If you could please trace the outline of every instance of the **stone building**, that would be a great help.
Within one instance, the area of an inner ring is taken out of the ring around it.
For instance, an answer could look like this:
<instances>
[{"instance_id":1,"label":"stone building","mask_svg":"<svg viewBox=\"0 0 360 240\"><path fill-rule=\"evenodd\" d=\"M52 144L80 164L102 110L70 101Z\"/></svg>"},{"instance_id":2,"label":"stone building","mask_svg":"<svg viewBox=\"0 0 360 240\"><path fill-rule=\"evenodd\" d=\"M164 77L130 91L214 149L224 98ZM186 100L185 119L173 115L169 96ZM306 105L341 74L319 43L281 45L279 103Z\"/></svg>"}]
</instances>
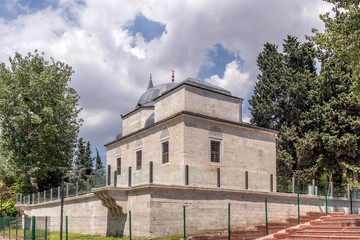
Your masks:
<instances>
[{"instance_id":1,"label":"stone building","mask_svg":"<svg viewBox=\"0 0 360 240\"><path fill-rule=\"evenodd\" d=\"M228 203L232 204L232 223L240 228L263 222L263 198L267 197L276 203L269 207L269 211L273 211L272 219L283 219L298 213L292 204L294 196L276 193L276 132L242 122L242 107L243 99L232 95L229 91L202 81L189 78L177 83L171 82L153 86L151 78L146 92L142 95L132 111L122 116L123 122L121 131L112 142L106 144L107 152L107 186L92 189L84 194L76 192L76 196L70 196L67 190L64 205L64 215L69 217L69 231L86 234L113 235L128 236L132 231L133 237L152 238L178 235L183 233L183 209L187 209L187 232L191 234L215 231L226 228L227 224L226 216ZM34 201L34 195L17 203L16 208L28 216L51 216L51 231L58 231L60 211L60 198L54 198L51 190L50 201L40 201L42 195L47 193L39 193L38 201ZM303 206L301 211L320 208L318 198L315 202L310 202L308 207ZM130 213L132 218L130 231Z\"/></svg>"},{"instance_id":2,"label":"stone building","mask_svg":"<svg viewBox=\"0 0 360 240\"><path fill-rule=\"evenodd\" d=\"M150 183L169 185L188 185L198 187L223 187L231 189L248 189L262 191L275 191L276 159L275 143L276 139L276 132L242 122L242 107L243 99L232 95L230 91L199 80L188 78L178 83L171 82L153 86L151 78L147 90L141 97L132 111L122 116L123 123L122 128L115 140L105 145L107 149L107 163L113 174L116 170L116 179L113 175L110 181L117 186L133 186Z\"/></svg>"}]
</instances>

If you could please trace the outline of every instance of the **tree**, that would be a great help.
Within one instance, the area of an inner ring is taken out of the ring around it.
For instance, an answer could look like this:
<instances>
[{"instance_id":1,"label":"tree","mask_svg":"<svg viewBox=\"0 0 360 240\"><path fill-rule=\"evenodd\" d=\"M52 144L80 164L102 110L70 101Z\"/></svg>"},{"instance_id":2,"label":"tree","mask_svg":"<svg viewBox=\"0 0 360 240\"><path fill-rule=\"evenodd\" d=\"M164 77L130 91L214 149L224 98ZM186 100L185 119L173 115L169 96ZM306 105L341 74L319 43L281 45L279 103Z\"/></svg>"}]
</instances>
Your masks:
<instances>
[{"instance_id":1,"label":"tree","mask_svg":"<svg viewBox=\"0 0 360 240\"><path fill-rule=\"evenodd\" d=\"M277 172L279 176L291 177L297 166L297 154L295 146L298 138L301 136L302 130L299 126L302 113L310 108L311 104L307 94L311 90L313 81L316 76L315 62L316 52L311 42L301 44L296 37L288 36L283 45L284 53L278 52L277 48L274 44L266 43L263 51L258 55L257 62L261 74L258 75L258 81L255 86L254 93L249 101L252 117L251 122L259 126L272 129L279 131L277 143Z\"/></svg>"},{"instance_id":2,"label":"tree","mask_svg":"<svg viewBox=\"0 0 360 240\"><path fill-rule=\"evenodd\" d=\"M36 51L23 57L17 52L14 58L9 58L10 66L6 67L5 63L0 63L0 114L1 130L0 143L1 155L5 157L6 171L1 172L8 175L3 179L15 185L18 191L29 192L30 186L29 182L30 176L36 177L38 183L41 190L48 187L47 180L53 179L55 185L59 184L60 176L59 167L70 167L78 132L82 120L77 117L80 111L78 104L79 97L75 90L68 85L73 71L71 67L61 62L55 62L53 58L49 61L44 60L44 54L40 54Z\"/></svg>"},{"instance_id":3,"label":"tree","mask_svg":"<svg viewBox=\"0 0 360 240\"><path fill-rule=\"evenodd\" d=\"M342 177L345 165L354 164L359 166L358 160L360 157L359 145L360 147L360 104L359 99L354 95L351 79L351 72L346 66L348 64L332 52L323 49L320 51L321 69L320 75L315 80L313 90L309 92L309 96L313 99L313 104L311 109L303 114L300 122L300 126L304 131L303 137L299 139L296 146L299 160L298 170L313 172L326 172L328 177L329 182L333 181L334 173Z\"/></svg>"},{"instance_id":4,"label":"tree","mask_svg":"<svg viewBox=\"0 0 360 240\"><path fill-rule=\"evenodd\" d=\"M103 170L104 168L103 164L102 163L101 157L100 157L98 149L96 147L96 156L95 160L96 164L96 171Z\"/></svg>"},{"instance_id":5,"label":"tree","mask_svg":"<svg viewBox=\"0 0 360 240\"><path fill-rule=\"evenodd\" d=\"M360 6L360 0L326 0L326 1L334 4L333 11L335 15L333 18L329 13L319 16L325 24L325 33L320 33L317 29L313 29L315 36L309 38L322 48L333 51L339 59L348 63L345 68L352 71L352 80L355 84L358 91L360 91L360 65L359 61L360 57Z\"/></svg>"},{"instance_id":6,"label":"tree","mask_svg":"<svg viewBox=\"0 0 360 240\"><path fill-rule=\"evenodd\" d=\"M91 149L90 142L85 142L83 138L81 136L78 141L76 154L75 165L76 168L78 173L80 174L79 178L84 179L88 178L85 176L91 175L93 172L93 167L94 159L95 158L91 157L92 152Z\"/></svg>"}]
</instances>

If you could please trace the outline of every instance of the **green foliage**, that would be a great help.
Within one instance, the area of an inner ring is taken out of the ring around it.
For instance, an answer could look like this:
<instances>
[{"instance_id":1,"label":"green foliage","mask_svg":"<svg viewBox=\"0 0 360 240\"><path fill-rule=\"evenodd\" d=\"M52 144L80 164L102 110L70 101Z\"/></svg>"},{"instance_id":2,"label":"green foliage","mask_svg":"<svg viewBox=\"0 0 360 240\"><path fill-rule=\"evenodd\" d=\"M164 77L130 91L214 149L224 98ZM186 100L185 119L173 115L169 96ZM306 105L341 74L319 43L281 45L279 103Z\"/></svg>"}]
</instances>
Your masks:
<instances>
[{"instance_id":1,"label":"green foliage","mask_svg":"<svg viewBox=\"0 0 360 240\"><path fill-rule=\"evenodd\" d=\"M351 82L351 75L345 63L335 55L329 52L323 50L319 56L321 61L321 70L320 75L315 80L312 90L309 95L313 102L310 110L302 114L302 119L300 126L304 132L303 137L299 139L296 147L298 152L299 164L299 172L305 169L314 173L318 171L326 171L331 182L334 174L342 174L344 167L339 163L343 162L349 164L358 164L358 160L360 156L358 149L360 145L360 102L354 94Z\"/></svg>"},{"instance_id":2,"label":"green foliage","mask_svg":"<svg viewBox=\"0 0 360 240\"><path fill-rule=\"evenodd\" d=\"M312 40L323 49L331 50L340 60L349 63L344 66L347 70L353 72L352 79L353 83L355 83L358 91L360 90L360 65L359 61L360 57L360 6L360 0L326 0L326 1L334 4L333 10L334 16L330 16L330 12L320 16L325 24L325 29L324 33L320 33L317 29L313 29L315 36L308 38Z\"/></svg>"},{"instance_id":3,"label":"green foliage","mask_svg":"<svg viewBox=\"0 0 360 240\"><path fill-rule=\"evenodd\" d=\"M95 160L96 166L96 171L103 169L104 169L104 167L101 160L101 157L100 157L98 149L96 147L96 156Z\"/></svg>"},{"instance_id":4,"label":"green foliage","mask_svg":"<svg viewBox=\"0 0 360 240\"><path fill-rule=\"evenodd\" d=\"M360 189L360 183L358 179L353 176L348 176L351 175L358 175L360 172L360 167L343 162L341 163L346 170L344 171L343 176L344 181L348 183L352 186L358 189Z\"/></svg>"},{"instance_id":5,"label":"green foliage","mask_svg":"<svg viewBox=\"0 0 360 240\"><path fill-rule=\"evenodd\" d=\"M341 176L345 168L341 162L358 166L360 139L360 101L354 94L351 80L352 74L347 62L332 51L320 48L317 52L311 43L300 44L294 37L288 37L284 44L284 53L279 53L276 46L268 43L266 44L263 52L258 55L258 66L261 71L254 92L254 96L248 101L252 107L251 112L253 116L252 122L260 126L274 129L279 131L277 143L277 175L289 177L293 174L300 179L320 179L325 173L330 182L335 177ZM315 73L315 57L321 61L320 76Z\"/></svg>"},{"instance_id":6,"label":"green foliage","mask_svg":"<svg viewBox=\"0 0 360 240\"><path fill-rule=\"evenodd\" d=\"M10 58L10 67L6 67L5 63L0 63L0 116L1 128L0 155L4 156L6 160L1 161L0 172L5 175L4 181L18 191L25 193L30 191L29 176L36 176L40 190L47 188L48 180L53 180L52 186L58 186L60 173L59 167L69 167L71 162L79 128L82 120L77 118L81 109L77 105L79 97L75 90L68 86L73 71L70 66L61 62L55 62L52 58L49 62L35 50L35 54L29 53L24 58L17 52L14 58Z\"/></svg>"},{"instance_id":7,"label":"green foliage","mask_svg":"<svg viewBox=\"0 0 360 240\"><path fill-rule=\"evenodd\" d=\"M93 173L94 158L90 156L92 153L91 149L90 142L85 142L83 138L81 137L80 137L77 144L77 150L75 154L76 156L75 160L76 174L77 174L79 179L86 179L86 176L94 174Z\"/></svg>"},{"instance_id":8,"label":"green foliage","mask_svg":"<svg viewBox=\"0 0 360 240\"><path fill-rule=\"evenodd\" d=\"M0 177L0 196L2 199L2 216L5 217L13 217L17 216L18 212L15 208L15 195L10 189L6 187L6 185L1 182L2 177Z\"/></svg>"},{"instance_id":9,"label":"green foliage","mask_svg":"<svg viewBox=\"0 0 360 240\"><path fill-rule=\"evenodd\" d=\"M3 217L16 217L18 213L18 212L15 207L15 199L13 198L11 198L3 202L3 212L2 210Z\"/></svg>"},{"instance_id":10,"label":"green foliage","mask_svg":"<svg viewBox=\"0 0 360 240\"><path fill-rule=\"evenodd\" d=\"M301 134L302 130L299 126L302 112L307 111L310 107L309 99L307 97L308 93L311 89L311 85L316 76L315 69L315 61L316 51L311 43L305 43L301 44L296 37L288 36L283 45L284 53L278 52L277 48L274 44L266 43L263 50L259 55L257 61L258 67L261 72L258 76L258 81L256 84L253 95L249 101L252 117L251 122L259 126L272 129L279 131L277 143L277 171L279 175L284 176L291 177L293 172L296 168L296 163L297 155L295 147L297 139Z\"/></svg>"}]
</instances>

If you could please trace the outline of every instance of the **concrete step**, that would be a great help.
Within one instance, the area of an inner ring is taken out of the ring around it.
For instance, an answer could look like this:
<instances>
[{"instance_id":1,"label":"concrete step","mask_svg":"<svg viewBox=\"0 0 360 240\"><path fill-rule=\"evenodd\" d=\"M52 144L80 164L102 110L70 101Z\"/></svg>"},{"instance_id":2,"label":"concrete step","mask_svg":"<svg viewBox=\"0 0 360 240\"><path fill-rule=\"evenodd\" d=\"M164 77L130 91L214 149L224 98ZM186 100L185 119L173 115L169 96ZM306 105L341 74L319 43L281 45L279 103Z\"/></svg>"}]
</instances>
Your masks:
<instances>
[{"instance_id":1,"label":"concrete step","mask_svg":"<svg viewBox=\"0 0 360 240\"><path fill-rule=\"evenodd\" d=\"M249 240L258 238L266 235L266 225L264 224L255 226L255 230L231 230L231 240ZM288 229L289 227L294 226L298 224L298 218L288 218L286 222L268 222L268 234L276 234L277 239L284 239L290 233L294 233L294 230L288 230L288 234L284 234L276 233L284 229ZM196 240L223 240L228 239L228 236L223 234L216 235L197 235L190 238ZM309 212L305 216L301 216L300 220L302 224L303 223L308 222L312 220L317 219L325 215L324 213L314 212ZM302 228L298 228L298 230L302 230Z\"/></svg>"},{"instance_id":2,"label":"concrete step","mask_svg":"<svg viewBox=\"0 0 360 240\"><path fill-rule=\"evenodd\" d=\"M311 221L310 224L311 226L315 226L319 225L324 226L341 227L350 226L360 226L360 220L352 219L347 219L349 220L339 221Z\"/></svg>"},{"instance_id":3,"label":"concrete step","mask_svg":"<svg viewBox=\"0 0 360 240\"><path fill-rule=\"evenodd\" d=\"M342 235L346 236L347 235L360 236L360 232L356 231L333 231L327 230L329 231L317 230L303 230L305 231L300 231L296 232L296 235L310 235L308 234L317 235Z\"/></svg>"},{"instance_id":4,"label":"concrete step","mask_svg":"<svg viewBox=\"0 0 360 240\"><path fill-rule=\"evenodd\" d=\"M298 236L297 234L295 235L290 235L285 239L289 239L306 240L328 240L330 239L335 240L355 239L359 240L359 236L340 236L322 235L304 235Z\"/></svg>"}]
</instances>

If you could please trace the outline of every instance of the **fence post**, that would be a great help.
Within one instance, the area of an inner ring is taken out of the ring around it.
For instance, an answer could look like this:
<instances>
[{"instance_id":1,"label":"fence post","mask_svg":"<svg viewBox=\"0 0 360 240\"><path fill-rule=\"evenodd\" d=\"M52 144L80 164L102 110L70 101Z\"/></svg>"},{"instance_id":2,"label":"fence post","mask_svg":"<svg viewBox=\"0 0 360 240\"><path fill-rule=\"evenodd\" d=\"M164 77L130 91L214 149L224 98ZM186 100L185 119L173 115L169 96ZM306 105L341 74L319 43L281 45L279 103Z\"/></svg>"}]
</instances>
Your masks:
<instances>
[{"instance_id":1,"label":"fence post","mask_svg":"<svg viewBox=\"0 0 360 240\"><path fill-rule=\"evenodd\" d=\"M220 168L217 168L217 187L220 188Z\"/></svg>"},{"instance_id":2,"label":"fence post","mask_svg":"<svg viewBox=\"0 0 360 240\"><path fill-rule=\"evenodd\" d=\"M23 229L24 227L23 234L24 235L23 238L25 240L26 240L26 216L23 216Z\"/></svg>"},{"instance_id":3,"label":"fence post","mask_svg":"<svg viewBox=\"0 0 360 240\"><path fill-rule=\"evenodd\" d=\"M313 178L312 183L313 188L312 191L312 195L316 196L315 195L315 181Z\"/></svg>"},{"instance_id":4,"label":"fence post","mask_svg":"<svg viewBox=\"0 0 360 240\"><path fill-rule=\"evenodd\" d=\"M129 239L131 240L132 239L131 232L131 211L129 211Z\"/></svg>"},{"instance_id":5,"label":"fence post","mask_svg":"<svg viewBox=\"0 0 360 240\"><path fill-rule=\"evenodd\" d=\"M89 178L87 178L86 192L87 193L91 192L90 191L90 187Z\"/></svg>"},{"instance_id":6,"label":"fence post","mask_svg":"<svg viewBox=\"0 0 360 240\"><path fill-rule=\"evenodd\" d=\"M350 186L351 185L347 184L347 195L349 199L350 197Z\"/></svg>"},{"instance_id":7,"label":"fence post","mask_svg":"<svg viewBox=\"0 0 360 240\"><path fill-rule=\"evenodd\" d=\"M130 166L128 169L128 186L130 187L132 184L131 178L131 174L132 170Z\"/></svg>"},{"instance_id":8,"label":"fence post","mask_svg":"<svg viewBox=\"0 0 360 240\"><path fill-rule=\"evenodd\" d=\"M18 222L18 217L16 217L16 240L17 240L18 236L18 224L19 220Z\"/></svg>"},{"instance_id":9,"label":"fence post","mask_svg":"<svg viewBox=\"0 0 360 240\"><path fill-rule=\"evenodd\" d=\"M333 191L334 193L333 188L333 182L331 182L330 185L330 196L333 197Z\"/></svg>"},{"instance_id":10,"label":"fence post","mask_svg":"<svg viewBox=\"0 0 360 240\"><path fill-rule=\"evenodd\" d=\"M40 198L40 192L38 192L38 203L40 203L41 196Z\"/></svg>"},{"instance_id":11,"label":"fence post","mask_svg":"<svg viewBox=\"0 0 360 240\"><path fill-rule=\"evenodd\" d=\"M0 218L0 231L3 231L3 236L5 239L5 231L4 233L5 229L4 231L5 227L5 223L4 218Z\"/></svg>"},{"instance_id":12,"label":"fence post","mask_svg":"<svg viewBox=\"0 0 360 240\"><path fill-rule=\"evenodd\" d=\"M184 227L183 231L184 239L186 239L186 210L184 205L183 207L183 229Z\"/></svg>"},{"instance_id":13,"label":"fence post","mask_svg":"<svg viewBox=\"0 0 360 240\"><path fill-rule=\"evenodd\" d=\"M35 229L36 220L35 216L32 216L32 240L33 240L37 239L35 238L36 234L35 231L36 227Z\"/></svg>"},{"instance_id":14,"label":"fence post","mask_svg":"<svg viewBox=\"0 0 360 240\"><path fill-rule=\"evenodd\" d=\"M298 224L300 224L300 209L299 194L299 188L297 191L297 198L298 212Z\"/></svg>"},{"instance_id":15,"label":"fence post","mask_svg":"<svg viewBox=\"0 0 360 240\"><path fill-rule=\"evenodd\" d=\"M230 225L231 227L230 220L230 203L228 203L228 240L232 239L231 238L231 230Z\"/></svg>"},{"instance_id":16,"label":"fence post","mask_svg":"<svg viewBox=\"0 0 360 240\"><path fill-rule=\"evenodd\" d=\"M9 221L9 240L11 240L11 218Z\"/></svg>"},{"instance_id":17,"label":"fence post","mask_svg":"<svg viewBox=\"0 0 360 240\"><path fill-rule=\"evenodd\" d=\"M350 214L353 214L352 207L352 190L349 190L350 195L349 193L350 199Z\"/></svg>"},{"instance_id":18,"label":"fence post","mask_svg":"<svg viewBox=\"0 0 360 240\"><path fill-rule=\"evenodd\" d=\"M295 194L295 177L292 177L292 193Z\"/></svg>"},{"instance_id":19,"label":"fence post","mask_svg":"<svg viewBox=\"0 0 360 240\"><path fill-rule=\"evenodd\" d=\"M153 183L153 163L151 160L149 163L149 183Z\"/></svg>"},{"instance_id":20,"label":"fence post","mask_svg":"<svg viewBox=\"0 0 360 240\"><path fill-rule=\"evenodd\" d=\"M20 195L20 204L23 204L23 197L21 192Z\"/></svg>"},{"instance_id":21,"label":"fence post","mask_svg":"<svg viewBox=\"0 0 360 240\"><path fill-rule=\"evenodd\" d=\"M245 171L245 188L247 191L248 187L248 171Z\"/></svg>"},{"instance_id":22,"label":"fence post","mask_svg":"<svg viewBox=\"0 0 360 240\"><path fill-rule=\"evenodd\" d=\"M270 192L273 192L273 174L270 174Z\"/></svg>"},{"instance_id":23,"label":"fence post","mask_svg":"<svg viewBox=\"0 0 360 240\"><path fill-rule=\"evenodd\" d=\"M58 198L56 199L60 199L61 198L60 194L61 196L60 191L61 189L59 185L58 190Z\"/></svg>"},{"instance_id":24,"label":"fence post","mask_svg":"<svg viewBox=\"0 0 360 240\"><path fill-rule=\"evenodd\" d=\"M66 240L68 240L68 216L66 216Z\"/></svg>"},{"instance_id":25,"label":"fence post","mask_svg":"<svg viewBox=\"0 0 360 240\"><path fill-rule=\"evenodd\" d=\"M44 202L46 202L46 190L44 190Z\"/></svg>"},{"instance_id":26,"label":"fence post","mask_svg":"<svg viewBox=\"0 0 360 240\"><path fill-rule=\"evenodd\" d=\"M189 185L189 165L185 165L185 185Z\"/></svg>"},{"instance_id":27,"label":"fence post","mask_svg":"<svg viewBox=\"0 0 360 240\"><path fill-rule=\"evenodd\" d=\"M327 188L325 188L325 203L326 213L326 217L328 214L328 208L327 195Z\"/></svg>"},{"instance_id":28,"label":"fence post","mask_svg":"<svg viewBox=\"0 0 360 240\"><path fill-rule=\"evenodd\" d=\"M52 201L53 197L53 188L51 188L50 191L50 201Z\"/></svg>"},{"instance_id":29,"label":"fence post","mask_svg":"<svg viewBox=\"0 0 360 240\"><path fill-rule=\"evenodd\" d=\"M266 223L266 235L268 235L268 223L267 208L267 198L265 198L265 209Z\"/></svg>"},{"instance_id":30,"label":"fence post","mask_svg":"<svg viewBox=\"0 0 360 240\"><path fill-rule=\"evenodd\" d=\"M45 240L47 240L47 226L48 218L46 215L45 220Z\"/></svg>"},{"instance_id":31,"label":"fence post","mask_svg":"<svg viewBox=\"0 0 360 240\"><path fill-rule=\"evenodd\" d=\"M76 187L75 185L76 189L76 196L80 195L79 194L79 184L77 180L76 183Z\"/></svg>"},{"instance_id":32,"label":"fence post","mask_svg":"<svg viewBox=\"0 0 360 240\"><path fill-rule=\"evenodd\" d=\"M107 174L107 186L110 186L111 184L111 165L108 165Z\"/></svg>"},{"instance_id":33,"label":"fence post","mask_svg":"<svg viewBox=\"0 0 360 240\"><path fill-rule=\"evenodd\" d=\"M117 186L117 171L114 171L114 175L113 180L114 181L113 185L116 186Z\"/></svg>"},{"instance_id":34,"label":"fence post","mask_svg":"<svg viewBox=\"0 0 360 240\"><path fill-rule=\"evenodd\" d=\"M69 185L70 184L66 183L66 198L70 197L69 196Z\"/></svg>"}]
</instances>

